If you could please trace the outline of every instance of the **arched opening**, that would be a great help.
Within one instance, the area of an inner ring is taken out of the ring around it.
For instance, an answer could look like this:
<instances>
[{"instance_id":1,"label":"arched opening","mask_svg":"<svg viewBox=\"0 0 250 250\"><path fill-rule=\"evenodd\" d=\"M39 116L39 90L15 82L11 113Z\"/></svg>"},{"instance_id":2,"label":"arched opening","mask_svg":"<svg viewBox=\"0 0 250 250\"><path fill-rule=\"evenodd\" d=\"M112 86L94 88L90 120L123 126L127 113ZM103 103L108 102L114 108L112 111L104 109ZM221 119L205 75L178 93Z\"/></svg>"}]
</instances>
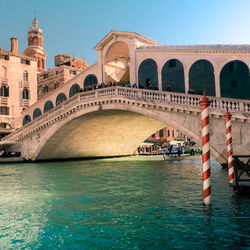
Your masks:
<instances>
[{"instance_id":1,"label":"arched opening","mask_svg":"<svg viewBox=\"0 0 250 250\"><path fill-rule=\"evenodd\" d=\"M26 88L24 88L22 94L22 98L25 99L29 99L29 90Z\"/></svg>"},{"instance_id":2,"label":"arched opening","mask_svg":"<svg viewBox=\"0 0 250 250\"><path fill-rule=\"evenodd\" d=\"M0 89L0 96L7 97L9 96L9 87L6 85L2 85Z\"/></svg>"},{"instance_id":3,"label":"arched opening","mask_svg":"<svg viewBox=\"0 0 250 250\"><path fill-rule=\"evenodd\" d=\"M201 95L205 92L207 96L215 96L215 83L214 70L213 66L209 61L205 60L197 60L191 67L189 73L189 92Z\"/></svg>"},{"instance_id":4,"label":"arched opening","mask_svg":"<svg viewBox=\"0 0 250 250\"><path fill-rule=\"evenodd\" d=\"M26 82L28 81L28 73L29 72L25 71L23 73L23 81Z\"/></svg>"},{"instance_id":5,"label":"arched opening","mask_svg":"<svg viewBox=\"0 0 250 250\"><path fill-rule=\"evenodd\" d=\"M51 101L47 101L44 106L44 113L45 113L54 107L52 102Z\"/></svg>"},{"instance_id":6,"label":"arched opening","mask_svg":"<svg viewBox=\"0 0 250 250\"><path fill-rule=\"evenodd\" d=\"M162 72L162 90L165 91L170 91L182 93L185 93L185 88L184 73L184 69L182 63L178 60L174 59L170 59L172 60L167 61L163 67Z\"/></svg>"},{"instance_id":7,"label":"arched opening","mask_svg":"<svg viewBox=\"0 0 250 250\"><path fill-rule=\"evenodd\" d=\"M84 90L87 90L94 89L94 88L97 84L97 77L93 74L89 74L85 79L83 84L84 86Z\"/></svg>"},{"instance_id":8,"label":"arched opening","mask_svg":"<svg viewBox=\"0 0 250 250\"><path fill-rule=\"evenodd\" d=\"M138 74L139 88L152 89L158 89L158 79L157 66L156 62L152 59L145 59L140 65L139 67Z\"/></svg>"},{"instance_id":9,"label":"arched opening","mask_svg":"<svg viewBox=\"0 0 250 250\"><path fill-rule=\"evenodd\" d=\"M77 84L73 84L70 89L69 94L69 98L80 92L81 90L80 86Z\"/></svg>"},{"instance_id":10,"label":"arched opening","mask_svg":"<svg viewBox=\"0 0 250 250\"><path fill-rule=\"evenodd\" d=\"M221 96L224 97L234 98L245 99L250 99L250 87L249 68L244 62L236 60L228 63L224 66L220 74L220 84Z\"/></svg>"},{"instance_id":11,"label":"arched opening","mask_svg":"<svg viewBox=\"0 0 250 250\"><path fill-rule=\"evenodd\" d=\"M33 119L34 119L42 115L42 113L40 109L38 108L36 108L33 113Z\"/></svg>"},{"instance_id":12,"label":"arched opening","mask_svg":"<svg viewBox=\"0 0 250 250\"><path fill-rule=\"evenodd\" d=\"M56 101L56 107L58 105L67 99L64 93L61 93L57 96Z\"/></svg>"},{"instance_id":13,"label":"arched opening","mask_svg":"<svg viewBox=\"0 0 250 250\"><path fill-rule=\"evenodd\" d=\"M31 121L31 117L28 115L26 115L23 119L23 125L24 125L30 122Z\"/></svg>"},{"instance_id":14,"label":"arched opening","mask_svg":"<svg viewBox=\"0 0 250 250\"><path fill-rule=\"evenodd\" d=\"M112 44L109 48L105 56L104 70L105 74L105 83L112 82L112 83L117 82L126 82L130 81L129 72L130 60L129 53L129 49L127 44L123 42L119 41Z\"/></svg>"}]
</instances>

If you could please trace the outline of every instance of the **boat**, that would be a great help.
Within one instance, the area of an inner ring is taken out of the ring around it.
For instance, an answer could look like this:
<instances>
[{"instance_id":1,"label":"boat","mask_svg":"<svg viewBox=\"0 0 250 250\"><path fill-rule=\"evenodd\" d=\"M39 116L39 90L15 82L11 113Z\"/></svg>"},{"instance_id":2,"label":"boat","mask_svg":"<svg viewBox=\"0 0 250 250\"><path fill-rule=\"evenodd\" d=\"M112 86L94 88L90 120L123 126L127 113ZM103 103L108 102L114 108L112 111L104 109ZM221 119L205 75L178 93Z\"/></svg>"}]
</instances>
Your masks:
<instances>
[{"instance_id":1,"label":"boat","mask_svg":"<svg viewBox=\"0 0 250 250\"><path fill-rule=\"evenodd\" d=\"M184 154L170 153L172 154L168 153L164 153L163 156L164 160L171 161L179 160L183 160L186 159L184 160L194 159L201 158L201 155L199 154L192 155L188 154Z\"/></svg>"}]
</instances>

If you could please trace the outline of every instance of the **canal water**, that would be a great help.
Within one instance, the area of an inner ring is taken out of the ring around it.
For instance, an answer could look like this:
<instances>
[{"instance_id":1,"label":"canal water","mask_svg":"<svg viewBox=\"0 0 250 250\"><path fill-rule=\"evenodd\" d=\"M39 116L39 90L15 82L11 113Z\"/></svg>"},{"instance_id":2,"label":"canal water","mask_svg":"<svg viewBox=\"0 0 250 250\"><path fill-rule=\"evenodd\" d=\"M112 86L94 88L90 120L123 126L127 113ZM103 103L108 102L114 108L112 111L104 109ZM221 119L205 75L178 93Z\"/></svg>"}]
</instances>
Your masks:
<instances>
[{"instance_id":1,"label":"canal water","mask_svg":"<svg viewBox=\"0 0 250 250\"><path fill-rule=\"evenodd\" d=\"M203 208L202 201L201 161L200 159L169 162L149 157L132 157L128 158L120 158L64 162L0 165L0 249L170 249L225 249L230 247L234 249L250 249L250 197L236 195L229 187L227 181L227 172L216 162L212 160L212 208Z\"/></svg>"}]
</instances>

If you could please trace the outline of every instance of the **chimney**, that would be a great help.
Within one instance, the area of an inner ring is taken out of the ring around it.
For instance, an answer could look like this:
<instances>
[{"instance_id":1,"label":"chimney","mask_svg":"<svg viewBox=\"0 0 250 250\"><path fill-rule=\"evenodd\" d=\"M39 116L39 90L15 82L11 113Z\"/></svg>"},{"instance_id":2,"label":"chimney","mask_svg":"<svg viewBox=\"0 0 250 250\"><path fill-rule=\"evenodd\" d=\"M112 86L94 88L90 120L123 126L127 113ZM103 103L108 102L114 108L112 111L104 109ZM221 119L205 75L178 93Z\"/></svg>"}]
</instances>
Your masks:
<instances>
[{"instance_id":1,"label":"chimney","mask_svg":"<svg viewBox=\"0 0 250 250\"><path fill-rule=\"evenodd\" d=\"M18 54L18 39L16 38L10 38L11 42L11 52L17 54Z\"/></svg>"}]
</instances>

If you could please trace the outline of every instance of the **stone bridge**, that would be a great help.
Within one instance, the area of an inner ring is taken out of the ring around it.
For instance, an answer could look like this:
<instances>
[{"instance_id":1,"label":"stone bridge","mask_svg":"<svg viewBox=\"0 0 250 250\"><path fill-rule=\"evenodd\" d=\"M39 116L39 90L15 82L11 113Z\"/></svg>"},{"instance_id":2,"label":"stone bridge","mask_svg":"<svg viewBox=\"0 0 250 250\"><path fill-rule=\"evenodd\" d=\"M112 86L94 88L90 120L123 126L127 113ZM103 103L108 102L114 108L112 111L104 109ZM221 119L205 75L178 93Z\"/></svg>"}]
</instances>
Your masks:
<instances>
[{"instance_id":1,"label":"stone bridge","mask_svg":"<svg viewBox=\"0 0 250 250\"><path fill-rule=\"evenodd\" d=\"M202 96L133 88L126 88L117 86L78 93L28 123L5 138L5 141L16 141L10 150L21 151L24 158L28 160L46 160L76 158L130 155L137 149L138 145L156 131L163 128L167 125L171 125L188 136L199 144L201 143L201 112L199 102ZM250 154L250 101L215 97L209 97L211 101L210 112L211 136L211 155L221 164L226 163L226 140L224 115L227 109L232 113L232 127L233 149L235 154ZM38 102L24 111L23 117L28 115L32 117L34 111L38 104Z\"/></svg>"}]
</instances>

